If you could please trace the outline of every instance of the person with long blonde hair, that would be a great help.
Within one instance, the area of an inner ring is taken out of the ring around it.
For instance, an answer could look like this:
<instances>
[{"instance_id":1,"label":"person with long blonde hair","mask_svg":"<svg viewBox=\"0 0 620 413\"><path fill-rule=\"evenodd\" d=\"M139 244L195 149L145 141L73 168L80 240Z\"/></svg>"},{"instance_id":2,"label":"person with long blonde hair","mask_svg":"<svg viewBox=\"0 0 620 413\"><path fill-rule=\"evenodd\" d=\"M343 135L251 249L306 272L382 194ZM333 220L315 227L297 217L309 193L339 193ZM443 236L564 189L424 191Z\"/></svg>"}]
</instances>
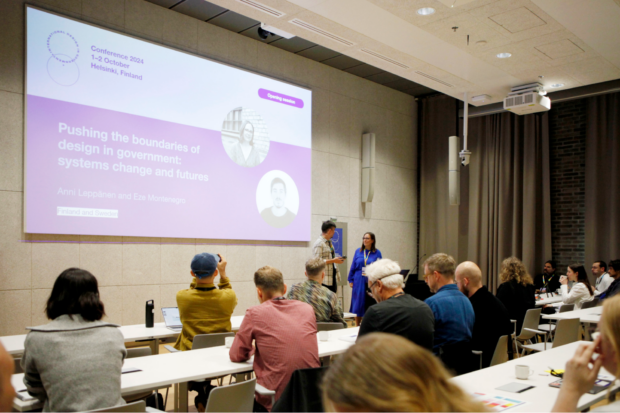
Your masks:
<instances>
[{"instance_id":1,"label":"person with long blonde hair","mask_svg":"<svg viewBox=\"0 0 620 413\"><path fill-rule=\"evenodd\" d=\"M580 345L572 359L566 365L561 388L553 408L553 412L577 411L579 398L592 388L598 376L600 368L604 367L608 372L614 375L616 380L620 377L620 295L604 301L603 310L599 324L600 334L593 343ZM593 411L620 411L620 400L614 402L610 400L610 404L593 409ZM598 358L594 359L594 353L598 353Z\"/></svg>"},{"instance_id":2,"label":"person with long blonde hair","mask_svg":"<svg viewBox=\"0 0 620 413\"><path fill-rule=\"evenodd\" d=\"M535 308L535 289L532 278L524 264L517 258L513 256L505 259L501 264L500 277L501 284L498 288L496 295L508 310L510 319L517 320L517 334L520 333L527 310Z\"/></svg>"},{"instance_id":3,"label":"person with long blonde hair","mask_svg":"<svg viewBox=\"0 0 620 413\"><path fill-rule=\"evenodd\" d=\"M322 383L323 402L325 411L360 411L393 412L405 411L418 412L466 412L487 411L483 404L476 401L459 387L450 381L450 375L440 361L429 351L400 336L384 333L372 333L363 337L330 367L324 376Z\"/></svg>"}]
</instances>

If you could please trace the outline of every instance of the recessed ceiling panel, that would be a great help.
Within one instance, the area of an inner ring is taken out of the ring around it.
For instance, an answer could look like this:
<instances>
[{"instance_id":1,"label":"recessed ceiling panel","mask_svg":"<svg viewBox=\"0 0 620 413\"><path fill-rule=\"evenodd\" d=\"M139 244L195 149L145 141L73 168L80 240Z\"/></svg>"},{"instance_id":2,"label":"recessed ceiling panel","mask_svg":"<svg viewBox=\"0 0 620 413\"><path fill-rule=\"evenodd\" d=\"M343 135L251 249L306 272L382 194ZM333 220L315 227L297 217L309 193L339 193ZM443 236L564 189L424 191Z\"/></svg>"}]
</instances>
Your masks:
<instances>
[{"instance_id":1,"label":"recessed ceiling panel","mask_svg":"<svg viewBox=\"0 0 620 413\"><path fill-rule=\"evenodd\" d=\"M489 17L493 21L507 30L512 33L518 33L539 26L545 25L547 23L526 7L521 7Z\"/></svg>"},{"instance_id":2,"label":"recessed ceiling panel","mask_svg":"<svg viewBox=\"0 0 620 413\"><path fill-rule=\"evenodd\" d=\"M401 77L391 73L387 72L377 74L365 78L367 79L376 82L376 83L385 84L385 83L397 81L402 79Z\"/></svg>"},{"instance_id":3,"label":"recessed ceiling panel","mask_svg":"<svg viewBox=\"0 0 620 413\"><path fill-rule=\"evenodd\" d=\"M226 11L227 9L203 0L186 0L171 9L203 21L208 20Z\"/></svg>"},{"instance_id":4,"label":"recessed ceiling panel","mask_svg":"<svg viewBox=\"0 0 620 413\"><path fill-rule=\"evenodd\" d=\"M334 57L340 55L340 53L319 45L317 46L304 50L296 54L320 62Z\"/></svg>"},{"instance_id":5,"label":"recessed ceiling panel","mask_svg":"<svg viewBox=\"0 0 620 413\"><path fill-rule=\"evenodd\" d=\"M209 23L213 24L226 29L239 33L247 29L260 23L260 22L229 10L226 12L210 20Z\"/></svg>"},{"instance_id":6,"label":"recessed ceiling panel","mask_svg":"<svg viewBox=\"0 0 620 413\"><path fill-rule=\"evenodd\" d=\"M269 43L272 45L281 49L294 53L316 46L316 44L297 36L289 39L282 38L276 41Z\"/></svg>"},{"instance_id":7,"label":"recessed ceiling panel","mask_svg":"<svg viewBox=\"0 0 620 413\"><path fill-rule=\"evenodd\" d=\"M365 64L357 66L344 70L347 72L352 74L364 78L373 75L384 72L384 70L373 66L368 64Z\"/></svg>"},{"instance_id":8,"label":"recessed ceiling panel","mask_svg":"<svg viewBox=\"0 0 620 413\"><path fill-rule=\"evenodd\" d=\"M364 64L360 61L345 55L340 55L333 58L322 61L325 64L338 69L343 70Z\"/></svg>"},{"instance_id":9,"label":"recessed ceiling panel","mask_svg":"<svg viewBox=\"0 0 620 413\"><path fill-rule=\"evenodd\" d=\"M538 46L535 48L550 58L555 59L568 56L584 53L584 50L568 39L565 39L560 41Z\"/></svg>"}]
</instances>

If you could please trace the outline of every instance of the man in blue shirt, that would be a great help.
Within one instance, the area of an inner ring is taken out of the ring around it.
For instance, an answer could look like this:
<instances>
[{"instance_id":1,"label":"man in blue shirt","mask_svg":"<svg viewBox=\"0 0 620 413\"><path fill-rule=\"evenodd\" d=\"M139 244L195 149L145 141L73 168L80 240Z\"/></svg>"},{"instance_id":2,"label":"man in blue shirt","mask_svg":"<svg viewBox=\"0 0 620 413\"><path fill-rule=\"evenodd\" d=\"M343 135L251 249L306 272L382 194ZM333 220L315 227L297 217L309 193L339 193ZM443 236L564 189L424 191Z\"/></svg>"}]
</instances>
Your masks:
<instances>
[{"instance_id":1,"label":"man in blue shirt","mask_svg":"<svg viewBox=\"0 0 620 413\"><path fill-rule=\"evenodd\" d=\"M459 373L468 371L471 354L471 342L475 316L473 308L468 298L461 293L455 283L455 275L456 263L453 257L444 253L436 253L427 259L424 264L424 278L430 289L435 294L425 300L433 312L435 320L435 327L433 353L440 355L447 367L455 369Z\"/></svg>"}]
</instances>

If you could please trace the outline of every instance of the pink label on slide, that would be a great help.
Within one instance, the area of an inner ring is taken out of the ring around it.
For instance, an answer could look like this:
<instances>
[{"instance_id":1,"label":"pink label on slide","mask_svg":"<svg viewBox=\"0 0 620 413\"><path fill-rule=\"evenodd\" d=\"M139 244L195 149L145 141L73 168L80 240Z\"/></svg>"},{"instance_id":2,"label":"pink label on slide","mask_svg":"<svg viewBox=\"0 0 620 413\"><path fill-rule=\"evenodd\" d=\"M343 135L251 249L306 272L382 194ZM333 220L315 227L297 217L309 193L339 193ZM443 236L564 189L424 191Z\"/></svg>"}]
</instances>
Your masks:
<instances>
[{"instance_id":1,"label":"pink label on slide","mask_svg":"<svg viewBox=\"0 0 620 413\"><path fill-rule=\"evenodd\" d=\"M261 88L258 93L261 98L272 101L292 106L299 108L303 108L304 104L303 100L298 98L293 97Z\"/></svg>"}]
</instances>

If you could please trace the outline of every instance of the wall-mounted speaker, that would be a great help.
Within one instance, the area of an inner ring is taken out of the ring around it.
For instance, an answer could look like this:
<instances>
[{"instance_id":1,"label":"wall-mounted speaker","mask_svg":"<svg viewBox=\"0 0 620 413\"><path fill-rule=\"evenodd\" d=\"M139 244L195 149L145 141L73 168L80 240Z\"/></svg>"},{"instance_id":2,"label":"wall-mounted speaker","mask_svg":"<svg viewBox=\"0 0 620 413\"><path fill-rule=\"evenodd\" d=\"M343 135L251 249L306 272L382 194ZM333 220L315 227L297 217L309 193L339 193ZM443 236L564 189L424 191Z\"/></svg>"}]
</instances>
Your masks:
<instances>
[{"instance_id":1,"label":"wall-mounted speaker","mask_svg":"<svg viewBox=\"0 0 620 413\"><path fill-rule=\"evenodd\" d=\"M368 133L362 135L362 163L361 161L362 175L361 202L368 203L372 202L374 195L375 173L375 133Z\"/></svg>"},{"instance_id":2,"label":"wall-mounted speaker","mask_svg":"<svg viewBox=\"0 0 620 413\"><path fill-rule=\"evenodd\" d=\"M459 152L459 140L458 136L450 136L449 139L449 201L450 205L460 205L460 174L459 165L460 161Z\"/></svg>"}]
</instances>

